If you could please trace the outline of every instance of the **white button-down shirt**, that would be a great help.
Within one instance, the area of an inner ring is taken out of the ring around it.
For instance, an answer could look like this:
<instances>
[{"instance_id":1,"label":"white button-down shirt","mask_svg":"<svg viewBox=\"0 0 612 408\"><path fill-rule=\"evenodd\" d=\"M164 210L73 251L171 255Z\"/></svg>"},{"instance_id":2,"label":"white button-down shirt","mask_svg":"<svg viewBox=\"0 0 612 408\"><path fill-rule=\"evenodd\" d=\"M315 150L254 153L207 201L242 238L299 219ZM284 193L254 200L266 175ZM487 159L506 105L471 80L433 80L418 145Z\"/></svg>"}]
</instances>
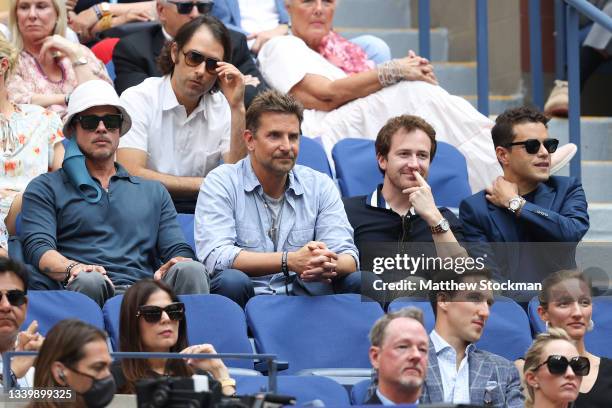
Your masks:
<instances>
[{"instance_id":1,"label":"white button-down shirt","mask_svg":"<svg viewBox=\"0 0 612 408\"><path fill-rule=\"evenodd\" d=\"M188 117L184 106L179 103L173 90L169 76L148 78L140 84L125 90L121 96L121 102L131 116L132 122L132 129L120 139L119 148L132 148L144 151L148 153L147 168L162 173L179 176L205 177L209 171L218 166L223 154L229 150L231 130L231 112L228 102L221 92L204 94L195 110Z\"/></svg>"},{"instance_id":2,"label":"white button-down shirt","mask_svg":"<svg viewBox=\"0 0 612 408\"><path fill-rule=\"evenodd\" d=\"M464 357L460 363L458 370L456 367L456 362L457 354L453 347L447 342L434 330L430 334L430 338L436 352L444 393L444 402L459 404L463 403L470 404L469 373L468 355L474 348L474 344L469 344L466 348Z\"/></svg>"}]
</instances>

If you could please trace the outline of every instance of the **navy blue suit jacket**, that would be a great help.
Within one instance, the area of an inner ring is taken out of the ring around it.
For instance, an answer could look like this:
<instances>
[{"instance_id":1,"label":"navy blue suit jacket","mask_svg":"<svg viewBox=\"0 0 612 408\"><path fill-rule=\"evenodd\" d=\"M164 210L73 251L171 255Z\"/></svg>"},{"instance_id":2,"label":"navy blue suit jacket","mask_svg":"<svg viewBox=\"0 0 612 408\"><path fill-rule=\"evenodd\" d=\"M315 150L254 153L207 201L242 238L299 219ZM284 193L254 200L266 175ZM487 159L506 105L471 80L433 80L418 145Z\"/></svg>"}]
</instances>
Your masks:
<instances>
[{"instance_id":1,"label":"navy blue suit jacket","mask_svg":"<svg viewBox=\"0 0 612 408\"><path fill-rule=\"evenodd\" d=\"M462 222L465 241L480 243L470 246L475 257L489 251L488 262L496 278L506 278L516 282L541 282L542 278L556 270L575 267L575 247L587 232L589 227L586 198L581 183L575 178L552 176L546 182L540 183L534 192L532 202L525 203L518 218L507 209L496 206L487 200L483 191L463 200L460 206L460 218ZM549 244L522 245L514 244L526 242L557 243L553 245ZM506 243L506 245L487 245L491 243Z\"/></svg>"}]
</instances>

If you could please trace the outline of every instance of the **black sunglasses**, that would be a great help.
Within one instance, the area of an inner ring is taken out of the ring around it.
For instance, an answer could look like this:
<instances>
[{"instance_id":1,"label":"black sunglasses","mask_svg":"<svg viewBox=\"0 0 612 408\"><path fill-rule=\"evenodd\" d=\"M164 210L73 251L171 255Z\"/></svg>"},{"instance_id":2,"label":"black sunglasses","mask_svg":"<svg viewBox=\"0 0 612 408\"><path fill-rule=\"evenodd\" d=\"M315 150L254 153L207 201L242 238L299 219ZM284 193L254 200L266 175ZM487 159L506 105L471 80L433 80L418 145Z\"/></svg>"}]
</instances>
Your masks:
<instances>
[{"instance_id":1,"label":"black sunglasses","mask_svg":"<svg viewBox=\"0 0 612 408\"><path fill-rule=\"evenodd\" d=\"M83 129L92 131L97 129L100 121L102 121L107 130L114 130L120 128L122 124L123 120L122 114L108 114L103 116L91 115L80 115L76 116L74 120L81 123L81 126Z\"/></svg>"},{"instance_id":2,"label":"black sunglasses","mask_svg":"<svg viewBox=\"0 0 612 408\"><path fill-rule=\"evenodd\" d=\"M211 11L213 6L213 2L184 2L168 0L169 3L175 4L177 8L177 12L180 14L190 14L194 6L198 8L197 9L199 14L207 14Z\"/></svg>"},{"instance_id":3,"label":"black sunglasses","mask_svg":"<svg viewBox=\"0 0 612 408\"><path fill-rule=\"evenodd\" d=\"M535 154L539 151L541 143L549 153L554 153L557 149L559 143L558 139L549 138L541 142L537 139L530 139L520 142L509 143L503 146L505 147L509 147L517 145L524 145L527 153L531 154Z\"/></svg>"},{"instance_id":4,"label":"black sunglasses","mask_svg":"<svg viewBox=\"0 0 612 408\"><path fill-rule=\"evenodd\" d=\"M162 313L165 312L171 320L178 321L182 320L184 318L185 310L184 303L180 302L175 302L177 303L172 303L163 308L158 306L148 305L144 305L139 307L136 317L142 317L149 323L155 323L160 321L162 317Z\"/></svg>"},{"instance_id":5,"label":"black sunglasses","mask_svg":"<svg viewBox=\"0 0 612 408\"><path fill-rule=\"evenodd\" d=\"M2 297L6 296L9 303L13 306L17 307L21 306L26 303L26 292L16 289L6 291L5 293L0 291L0 302L2 299Z\"/></svg>"},{"instance_id":6,"label":"black sunglasses","mask_svg":"<svg viewBox=\"0 0 612 408\"><path fill-rule=\"evenodd\" d=\"M536 367L534 371L546 364L550 373L554 375L561 375L566 373L568 365L571 367L575 375L580 376L585 376L589 374L590 370L590 362L588 358L580 356L574 357L569 360L564 356L558 355L550 355L545 361Z\"/></svg>"},{"instance_id":7,"label":"black sunglasses","mask_svg":"<svg viewBox=\"0 0 612 408\"><path fill-rule=\"evenodd\" d=\"M215 75L217 74L216 70L219 60L215 58L208 57L194 50L189 50L191 51L183 52L183 54L185 57L185 62L188 66L192 67L196 67L204 62L206 71L210 74Z\"/></svg>"}]
</instances>

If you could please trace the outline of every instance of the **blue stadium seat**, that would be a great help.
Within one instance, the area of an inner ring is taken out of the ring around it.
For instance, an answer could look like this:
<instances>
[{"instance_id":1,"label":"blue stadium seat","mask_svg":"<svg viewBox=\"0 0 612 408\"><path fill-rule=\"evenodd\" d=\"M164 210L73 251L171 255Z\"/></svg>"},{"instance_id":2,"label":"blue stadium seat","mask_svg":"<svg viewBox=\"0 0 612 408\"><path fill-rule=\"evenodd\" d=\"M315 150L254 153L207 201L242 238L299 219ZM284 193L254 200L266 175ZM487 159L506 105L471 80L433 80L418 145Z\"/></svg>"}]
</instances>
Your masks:
<instances>
[{"instance_id":1,"label":"blue stadium seat","mask_svg":"<svg viewBox=\"0 0 612 408\"><path fill-rule=\"evenodd\" d=\"M351 388L350 395L351 405L364 405L367 397L367 393L371 383L371 379L366 379L356 384Z\"/></svg>"},{"instance_id":2,"label":"blue stadium seat","mask_svg":"<svg viewBox=\"0 0 612 408\"><path fill-rule=\"evenodd\" d=\"M191 247L195 253L194 226L194 214L189 214L177 213L177 220L185 237L186 241Z\"/></svg>"},{"instance_id":3,"label":"blue stadium seat","mask_svg":"<svg viewBox=\"0 0 612 408\"><path fill-rule=\"evenodd\" d=\"M391 302L388 307L388 311L391 312L397 311L405 307L417 307L423 311L423 316L426 330L429 334L433 330L435 323L435 319L433 311L430 302L425 300L415 300L408 298L398 298Z\"/></svg>"},{"instance_id":4,"label":"blue stadium seat","mask_svg":"<svg viewBox=\"0 0 612 408\"><path fill-rule=\"evenodd\" d=\"M374 322L384 313L379 303L362 301L362 296L353 294L342 294L313 297L289 296L257 296L250 299L246 306L247 322L255 339L257 352L276 354L279 360L288 362L290 367L282 374L292 374L305 369L330 368L371 369L368 357L369 342L368 333Z\"/></svg>"},{"instance_id":5,"label":"blue stadium seat","mask_svg":"<svg viewBox=\"0 0 612 408\"><path fill-rule=\"evenodd\" d=\"M315 140L302 135L300 138L300 143L299 152L297 160L297 164L304 165L323 173L331 177L332 175L328 159L324 149L320 143Z\"/></svg>"},{"instance_id":6,"label":"blue stadium seat","mask_svg":"<svg viewBox=\"0 0 612 408\"><path fill-rule=\"evenodd\" d=\"M52 290L44 291L32 290L28 292L28 308L25 323L21 326L24 331L33 320L37 320L39 325L39 331L43 336L58 322L65 319L72 319L76 318L93 325L104 330L104 320L102 311L98 305L91 299L83 294L67 290Z\"/></svg>"},{"instance_id":7,"label":"blue stadium seat","mask_svg":"<svg viewBox=\"0 0 612 408\"><path fill-rule=\"evenodd\" d=\"M349 397L347 392L344 387L329 378L316 376L277 376L278 394L296 397L297 406L316 400L321 400L325 406L345 407L350 405ZM260 376L258 377L234 376L237 382L237 392L239 395L248 394L254 394L267 390L268 381L268 377Z\"/></svg>"},{"instance_id":8,"label":"blue stadium seat","mask_svg":"<svg viewBox=\"0 0 612 408\"><path fill-rule=\"evenodd\" d=\"M522 307L513 300L501 296L496 298L485 326L483 334L477 346L482 349L500 355L512 361L520 357L523 357L532 342L531 332L527 315Z\"/></svg>"},{"instance_id":9,"label":"blue stadium seat","mask_svg":"<svg viewBox=\"0 0 612 408\"><path fill-rule=\"evenodd\" d=\"M332 150L336 173L342 196L347 197L370 194L382 181L382 175L379 170L375 154L374 141L365 139L346 138L338 142ZM438 141L436 154L430 168L428 179L437 205L447 207L456 208L463 199L471 195L465 158L453 145Z\"/></svg>"},{"instance_id":10,"label":"blue stadium seat","mask_svg":"<svg viewBox=\"0 0 612 408\"><path fill-rule=\"evenodd\" d=\"M251 344L247 336L247 328L244 313L238 305L226 297L212 294L208 295L180 295L179 298L185 303L189 344L211 343L219 353L243 353L252 354ZM120 309L123 296L119 295L108 300L103 309L105 323L114 350L118 351L119 341L119 323ZM253 369L254 363L250 360L228 360L224 362L230 367Z\"/></svg>"},{"instance_id":11,"label":"blue stadium seat","mask_svg":"<svg viewBox=\"0 0 612 408\"><path fill-rule=\"evenodd\" d=\"M478 348L500 355L510 360L514 360L519 357L523 356L525 352L531 344L532 341L529 321L522 307L512 300L504 297L496 297L496 300L492 307L481 338L476 344ZM424 312L425 327L429 334L434 327L435 323L433 311L431 305L428 301L407 301L402 299L398 299L389 304L389 310L394 311L406 306L415 306L421 308Z\"/></svg>"},{"instance_id":12,"label":"blue stadium seat","mask_svg":"<svg viewBox=\"0 0 612 408\"><path fill-rule=\"evenodd\" d=\"M114 82L114 81L116 77L115 68L112 59L110 61L106 63L106 69L111 80Z\"/></svg>"},{"instance_id":13,"label":"blue stadium seat","mask_svg":"<svg viewBox=\"0 0 612 408\"><path fill-rule=\"evenodd\" d=\"M598 356L602 356L612 358L612 350L610 347L610 338L612 338L612 296L595 296L593 299L593 310L592 319L594 323L594 327L593 331L587 333L585 337L585 346L588 351ZM532 329L535 334L540 333L546 330L545 324L539 317L537 310L540 301L535 297L529 302L528 313Z\"/></svg>"}]
</instances>

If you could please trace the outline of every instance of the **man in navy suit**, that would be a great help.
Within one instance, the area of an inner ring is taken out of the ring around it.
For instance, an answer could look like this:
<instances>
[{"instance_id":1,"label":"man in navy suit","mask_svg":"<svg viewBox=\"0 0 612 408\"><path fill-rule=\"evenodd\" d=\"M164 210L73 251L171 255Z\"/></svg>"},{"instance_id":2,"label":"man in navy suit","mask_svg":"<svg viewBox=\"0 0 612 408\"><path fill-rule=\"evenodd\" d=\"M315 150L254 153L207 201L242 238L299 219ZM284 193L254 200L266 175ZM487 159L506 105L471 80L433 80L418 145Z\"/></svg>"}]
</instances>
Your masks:
<instances>
[{"instance_id":1,"label":"man in navy suit","mask_svg":"<svg viewBox=\"0 0 612 408\"><path fill-rule=\"evenodd\" d=\"M502 408L522 408L524 404L518 371L512 362L498 355L479 349L475 345L482 335L493 301L492 291L481 288L480 282L490 280L490 273L485 269L458 274L451 270L442 271L434 279L434 283L442 285L442 290L432 290L429 295L435 318L435 326L429 336L428 368L420 403L450 403ZM450 284L456 284L455 289Z\"/></svg>"},{"instance_id":2,"label":"man in navy suit","mask_svg":"<svg viewBox=\"0 0 612 408\"><path fill-rule=\"evenodd\" d=\"M551 154L557 149L558 140L549 138L547 128L548 119L538 111L531 108L523 107L507 110L497 118L492 133L496 154L504 173L503 177L498 177L492 186L464 200L460 206L460 218L463 224L464 240L479 243L472 246L472 256L482 256L486 253L490 267L498 280L510 280L516 282L541 282L544 277L557 270L575 267L575 247L589 229L586 198L581 184L577 179L550 175Z\"/></svg>"}]
</instances>

